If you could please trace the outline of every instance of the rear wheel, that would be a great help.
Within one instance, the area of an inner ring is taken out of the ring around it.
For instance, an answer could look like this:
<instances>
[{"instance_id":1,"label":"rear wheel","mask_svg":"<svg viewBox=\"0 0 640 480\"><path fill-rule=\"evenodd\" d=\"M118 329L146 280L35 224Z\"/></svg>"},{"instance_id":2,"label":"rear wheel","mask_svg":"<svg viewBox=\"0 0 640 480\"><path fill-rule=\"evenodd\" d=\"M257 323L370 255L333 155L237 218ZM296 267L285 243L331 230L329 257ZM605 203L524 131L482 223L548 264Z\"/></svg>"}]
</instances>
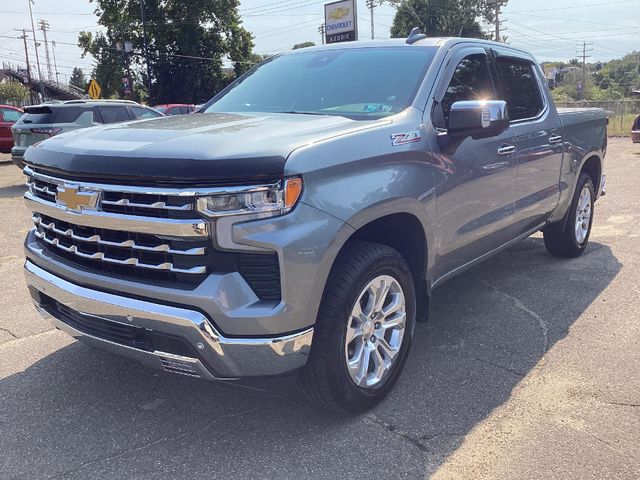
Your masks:
<instances>
[{"instance_id":1,"label":"rear wheel","mask_svg":"<svg viewBox=\"0 0 640 480\"><path fill-rule=\"evenodd\" d=\"M585 173L581 173L573 199L570 207L569 216L563 229L559 224L553 224L546 227L543 232L545 245L548 251L553 255L572 258L581 255L587 246L592 226L595 197L595 189L591 178Z\"/></svg>"},{"instance_id":2,"label":"rear wheel","mask_svg":"<svg viewBox=\"0 0 640 480\"><path fill-rule=\"evenodd\" d=\"M354 413L365 411L384 398L396 382L406 360L415 323L415 295L413 281L407 264L397 251L384 245L362 242L354 242L338 258L327 283L316 324L312 349L308 363L301 373L301 386L315 404L335 411Z\"/></svg>"}]
</instances>

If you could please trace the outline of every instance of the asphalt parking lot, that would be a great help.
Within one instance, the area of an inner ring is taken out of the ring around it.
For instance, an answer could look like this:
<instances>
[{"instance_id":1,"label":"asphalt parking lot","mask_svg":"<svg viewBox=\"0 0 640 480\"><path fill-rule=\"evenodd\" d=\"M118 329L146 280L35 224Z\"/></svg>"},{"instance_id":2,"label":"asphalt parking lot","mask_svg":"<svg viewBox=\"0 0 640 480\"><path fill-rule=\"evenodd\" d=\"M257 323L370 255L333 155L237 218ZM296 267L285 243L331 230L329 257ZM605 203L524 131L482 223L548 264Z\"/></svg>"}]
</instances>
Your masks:
<instances>
[{"instance_id":1,"label":"asphalt parking lot","mask_svg":"<svg viewBox=\"0 0 640 480\"><path fill-rule=\"evenodd\" d=\"M88 348L53 329L34 311L24 285L22 243L31 218L22 201L24 177L12 163L0 162L0 450L0 479L276 478L283 479L318 478L560 479L640 479L640 165L640 147L625 139L611 139L607 159L607 195L597 203L590 246L582 257L573 261L549 257L538 234L438 288L429 324L419 324L407 367L393 393L368 415L352 418L337 417L314 408L287 385L272 393L235 389L155 372L132 361Z\"/></svg>"}]
</instances>

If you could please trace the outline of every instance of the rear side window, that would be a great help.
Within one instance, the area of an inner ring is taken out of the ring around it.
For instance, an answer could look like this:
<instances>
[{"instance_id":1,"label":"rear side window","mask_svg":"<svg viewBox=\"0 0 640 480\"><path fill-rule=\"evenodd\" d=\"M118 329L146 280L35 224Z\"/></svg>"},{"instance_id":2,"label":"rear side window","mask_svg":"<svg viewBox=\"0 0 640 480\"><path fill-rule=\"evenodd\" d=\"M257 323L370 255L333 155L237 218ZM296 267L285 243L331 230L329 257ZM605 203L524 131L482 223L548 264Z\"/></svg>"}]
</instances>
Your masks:
<instances>
[{"instance_id":1,"label":"rear side window","mask_svg":"<svg viewBox=\"0 0 640 480\"><path fill-rule=\"evenodd\" d=\"M17 111L10 108L0 108L0 119L4 122L17 122L20 117L22 116L22 112Z\"/></svg>"},{"instance_id":2,"label":"rear side window","mask_svg":"<svg viewBox=\"0 0 640 480\"><path fill-rule=\"evenodd\" d=\"M540 114L543 108L542 98L538 83L536 79L532 64L524 60L505 57L498 57L496 60L496 66L511 120L518 120L536 117Z\"/></svg>"},{"instance_id":3,"label":"rear side window","mask_svg":"<svg viewBox=\"0 0 640 480\"><path fill-rule=\"evenodd\" d=\"M29 108L28 106L25 110L25 114L22 120L23 123L32 124L48 124L52 123L53 119L53 114L52 110L48 107L35 107Z\"/></svg>"},{"instance_id":4,"label":"rear side window","mask_svg":"<svg viewBox=\"0 0 640 480\"><path fill-rule=\"evenodd\" d=\"M102 122L106 124L111 123L126 121L130 119L125 106L100 106L98 108L102 118Z\"/></svg>"},{"instance_id":5,"label":"rear side window","mask_svg":"<svg viewBox=\"0 0 640 480\"><path fill-rule=\"evenodd\" d=\"M454 102L472 100L486 100L493 99L494 93L485 55L470 55L462 60L458 65L455 70L442 101L442 108L445 119L448 123L449 113Z\"/></svg>"},{"instance_id":6,"label":"rear side window","mask_svg":"<svg viewBox=\"0 0 640 480\"><path fill-rule=\"evenodd\" d=\"M0 109L0 120L4 121L5 122L16 122L22 115L22 113L18 111L11 109Z\"/></svg>"},{"instance_id":7,"label":"rear side window","mask_svg":"<svg viewBox=\"0 0 640 480\"><path fill-rule=\"evenodd\" d=\"M130 108L135 118L139 119L160 117L161 115L153 110L141 107L135 106L130 107Z\"/></svg>"},{"instance_id":8,"label":"rear side window","mask_svg":"<svg viewBox=\"0 0 640 480\"><path fill-rule=\"evenodd\" d=\"M55 123L72 123L76 121L84 111L89 110L84 108L83 107L72 107L62 107L57 110L55 117Z\"/></svg>"}]
</instances>

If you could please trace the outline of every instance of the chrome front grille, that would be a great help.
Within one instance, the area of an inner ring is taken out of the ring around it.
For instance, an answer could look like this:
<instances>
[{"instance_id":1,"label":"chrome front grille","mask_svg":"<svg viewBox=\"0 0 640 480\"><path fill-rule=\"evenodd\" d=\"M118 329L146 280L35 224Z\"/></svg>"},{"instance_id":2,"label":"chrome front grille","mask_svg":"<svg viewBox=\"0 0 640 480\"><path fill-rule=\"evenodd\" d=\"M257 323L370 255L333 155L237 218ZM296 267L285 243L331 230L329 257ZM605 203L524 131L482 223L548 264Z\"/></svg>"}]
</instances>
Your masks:
<instances>
[{"instance_id":1,"label":"chrome front grille","mask_svg":"<svg viewBox=\"0 0 640 480\"><path fill-rule=\"evenodd\" d=\"M134 191L128 192L124 191L102 190L101 188L97 206L101 211L119 214L160 218L193 219L199 218L195 210L196 196L185 196L151 192L138 193ZM31 176L27 183L30 192L39 199L55 204L58 187L62 183L54 179L48 179L43 176Z\"/></svg>"},{"instance_id":2,"label":"chrome front grille","mask_svg":"<svg viewBox=\"0 0 640 480\"><path fill-rule=\"evenodd\" d=\"M103 274L134 280L157 281L175 288L189 288L200 283L211 273L240 273L261 300L276 301L281 298L279 258L275 252L261 253L221 251L216 249L209 235L209 222L196 211L196 199L201 196L226 193L228 189L224 187L197 189L171 188L105 184L63 179L43 174L27 166L24 171L27 176L29 189L25 194L26 204L33 213L34 241L44 254L71 265Z\"/></svg>"},{"instance_id":3,"label":"chrome front grille","mask_svg":"<svg viewBox=\"0 0 640 480\"><path fill-rule=\"evenodd\" d=\"M95 234L90 236L82 236L75 233L72 227L65 230L56 227L56 223L52 220L49 222L43 221L41 216L35 215L31 218L36 226L40 226L45 230L47 230L59 236L64 236L81 242L96 243L100 245L106 245L114 247L127 248L131 248L137 250L174 254L189 255L205 255L205 247L190 248L183 250L171 248L168 243L162 243L152 246L138 245L134 240L112 241L102 239L100 235Z\"/></svg>"},{"instance_id":4,"label":"chrome front grille","mask_svg":"<svg viewBox=\"0 0 640 480\"><path fill-rule=\"evenodd\" d=\"M36 213L33 217L36 237L48 245L84 260L109 263L122 266L184 274L204 274L208 270L205 263L206 247L201 245L195 247L179 248L154 236L130 235L122 232L79 226L41 215Z\"/></svg>"}]
</instances>

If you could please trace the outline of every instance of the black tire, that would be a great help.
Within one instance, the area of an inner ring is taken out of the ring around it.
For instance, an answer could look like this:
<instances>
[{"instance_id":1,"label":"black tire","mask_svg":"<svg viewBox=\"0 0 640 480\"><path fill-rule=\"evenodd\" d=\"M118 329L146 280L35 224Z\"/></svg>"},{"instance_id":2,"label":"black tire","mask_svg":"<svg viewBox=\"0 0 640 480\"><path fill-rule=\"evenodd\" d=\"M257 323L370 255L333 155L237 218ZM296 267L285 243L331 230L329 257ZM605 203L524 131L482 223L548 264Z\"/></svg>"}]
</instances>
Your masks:
<instances>
[{"instance_id":1,"label":"black tire","mask_svg":"<svg viewBox=\"0 0 640 480\"><path fill-rule=\"evenodd\" d=\"M545 245L547 249L552 255L561 257L574 258L580 256L584 251L588 243L594 216L595 190L592 179L585 173L581 173L579 177L572 201L570 205L566 222L548 225L543 231ZM576 235L576 223L578 203L582 192L587 187L591 197L591 213L587 230L584 240L579 241Z\"/></svg>"},{"instance_id":2,"label":"black tire","mask_svg":"<svg viewBox=\"0 0 640 480\"><path fill-rule=\"evenodd\" d=\"M337 412L352 414L364 412L382 400L392 388L398 379L408 355L415 325L416 307L414 283L408 266L403 258L396 250L384 245L366 242L354 241L338 256L326 284L315 327L313 342L308 363L300 373L300 387L313 402L323 408ZM345 354L345 345L348 319L359 295L369 282L380 275L389 275L398 282L405 297L406 325L399 349L388 372L378 386L365 388L356 385L349 374Z\"/></svg>"}]
</instances>

